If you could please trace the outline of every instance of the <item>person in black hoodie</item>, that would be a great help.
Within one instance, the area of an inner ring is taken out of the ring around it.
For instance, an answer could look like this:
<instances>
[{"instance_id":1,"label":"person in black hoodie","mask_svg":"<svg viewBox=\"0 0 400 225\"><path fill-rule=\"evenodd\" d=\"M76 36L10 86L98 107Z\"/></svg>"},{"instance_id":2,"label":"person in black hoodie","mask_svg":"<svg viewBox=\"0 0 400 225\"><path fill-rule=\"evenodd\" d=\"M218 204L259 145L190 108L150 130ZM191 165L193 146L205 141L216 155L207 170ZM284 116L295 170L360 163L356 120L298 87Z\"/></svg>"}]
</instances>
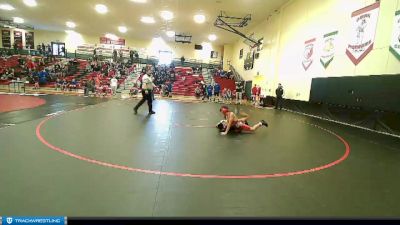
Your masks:
<instances>
[{"instance_id":1,"label":"person in black hoodie","mask_svg":"<svg viewBox=\"0 0 400 225\"><path fill-rule=\"evenodd\" d=\"M276 100L275 109L278 109L279 106L279 109L282 109L283 98L284 92L283 88L280 82L278 85L278 87L275 92L276 94Z\"/></svg>"}]
</instances>

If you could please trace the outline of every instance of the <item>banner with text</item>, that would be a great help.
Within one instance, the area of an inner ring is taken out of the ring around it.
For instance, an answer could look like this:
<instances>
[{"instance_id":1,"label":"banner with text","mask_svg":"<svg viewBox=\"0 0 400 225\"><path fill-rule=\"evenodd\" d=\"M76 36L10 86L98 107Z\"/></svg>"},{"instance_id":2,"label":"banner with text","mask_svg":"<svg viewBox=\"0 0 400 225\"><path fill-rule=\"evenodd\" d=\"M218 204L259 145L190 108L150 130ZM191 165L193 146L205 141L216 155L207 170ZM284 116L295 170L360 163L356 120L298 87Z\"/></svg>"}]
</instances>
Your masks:
<instances>
[{"instance_id":1,"label":"banner with text","mask_svg":"<svg viewBox=\"0 0 400 225\"><path fill-rule=\"evenodd\" d=\"M352 26L350 41L348 45L346 50L346 54L355 65L357 65L372 51L374 43L377 24L379 13L380 2L376 2L376 3L361 9L353 12L351 16Z\"/></svg>"}]
</instances>

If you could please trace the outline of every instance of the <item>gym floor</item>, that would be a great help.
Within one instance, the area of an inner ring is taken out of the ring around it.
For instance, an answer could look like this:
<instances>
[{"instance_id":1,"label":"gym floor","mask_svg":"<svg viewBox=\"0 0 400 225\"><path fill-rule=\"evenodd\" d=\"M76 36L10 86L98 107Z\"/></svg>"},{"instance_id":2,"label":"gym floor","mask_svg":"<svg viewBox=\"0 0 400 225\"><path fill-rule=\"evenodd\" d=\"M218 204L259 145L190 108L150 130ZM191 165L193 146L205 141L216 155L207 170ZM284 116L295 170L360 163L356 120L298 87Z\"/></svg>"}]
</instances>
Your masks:
<instances>
[{"instance_id":1,"label":"gym floor","mask_svg":"<svg viewBox=\"0 0 400 225\"><path fill-rule=\"evenodd\" d=\"M154 101L155 115L147 117L147 104L143 105L135 116L131 107L139 100L104 99L49 95L35 97L43 103L33 107L0 113L0 215L47 215L94 216L185 217L339 217L343 218L366 217L398 217L400 213L400 143L399 139L287 112L271 109L258 109L248 106L230 106L233 111L249 113L251 125L263 119L269 122L269 128L262 127L253 134L235 134L221 136L214 126L221 118L219 111L220 103L186 103L168 100L158 100Z\"/></svg>"}]
</instances>

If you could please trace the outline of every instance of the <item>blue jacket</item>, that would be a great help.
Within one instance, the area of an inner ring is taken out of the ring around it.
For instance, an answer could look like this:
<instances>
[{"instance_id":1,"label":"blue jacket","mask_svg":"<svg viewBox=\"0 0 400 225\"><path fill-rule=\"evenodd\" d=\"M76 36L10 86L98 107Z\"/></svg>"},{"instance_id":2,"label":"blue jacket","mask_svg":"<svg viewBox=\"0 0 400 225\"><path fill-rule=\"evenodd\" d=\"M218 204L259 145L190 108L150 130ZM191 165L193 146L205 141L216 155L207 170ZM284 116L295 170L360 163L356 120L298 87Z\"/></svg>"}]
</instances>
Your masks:
<instances>
[{"instance_id":1,"label":"blue jacket","mask_svg":"<svg viewBox=\"0 0 400 225\"><path fill-rule=\"evenodd\" d=\"M212 94L213 90L213 86L212 85L208 85L207 88L207 92L208 94Z\"/></svg>"},{"instance_id":2,"label":"blue jacket","mask_svg":"<svg viewBox=\"0 0 400 225\"><path fill-rule=\"evenodd\" d=\"M214 91L215 93L219 93L220 91L220 86L218 83L214 85Z\"/></svg>"}]
</instances>

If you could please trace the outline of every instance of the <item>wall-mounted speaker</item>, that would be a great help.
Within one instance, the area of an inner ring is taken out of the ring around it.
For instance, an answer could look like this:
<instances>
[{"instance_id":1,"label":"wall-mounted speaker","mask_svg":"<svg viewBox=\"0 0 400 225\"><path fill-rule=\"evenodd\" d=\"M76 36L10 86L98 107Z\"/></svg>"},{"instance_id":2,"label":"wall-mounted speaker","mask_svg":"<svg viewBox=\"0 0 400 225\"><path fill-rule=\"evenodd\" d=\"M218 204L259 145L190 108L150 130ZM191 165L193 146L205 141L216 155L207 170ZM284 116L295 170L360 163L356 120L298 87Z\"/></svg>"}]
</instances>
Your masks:
<instances>
[{"instance_id":1,"label":"wall-mounted speaker","mask_svg":"<svg viewBox=\"0 0 400 225\"><path fill-rule=\"evenodd\" d=\"M203 49L202 45L199 45L195 44L195 50L202 50Z\"/></svg>"}]
</instances>

